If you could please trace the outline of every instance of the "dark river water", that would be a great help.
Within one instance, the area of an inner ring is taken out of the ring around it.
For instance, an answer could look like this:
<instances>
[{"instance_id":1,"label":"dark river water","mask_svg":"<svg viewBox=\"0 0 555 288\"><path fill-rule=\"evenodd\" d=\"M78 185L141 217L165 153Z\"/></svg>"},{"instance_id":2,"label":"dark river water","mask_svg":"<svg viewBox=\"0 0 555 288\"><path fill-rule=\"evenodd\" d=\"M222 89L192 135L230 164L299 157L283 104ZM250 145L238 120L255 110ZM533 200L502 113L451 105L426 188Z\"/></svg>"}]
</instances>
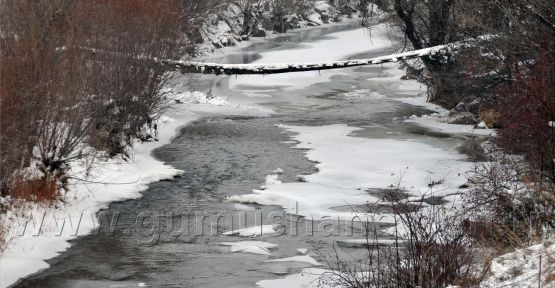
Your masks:
<instances>
[{"instance_id":1,"label":"dark river water","mask_svg":"<svg viewBox=\"0 0 555 288\"><path fill-rule=\"evenodd\" d=\"M424 114L427 110L389 99L346 98L338 96L353 89L369 89L394 98L397 92L391 84L365 81L363 79L384 77L381 66L349 69L345 73L332 77L330 82L317 84L294 92L303 97L304 101L294 102L272 98L261 101L260 105L271 108L278 113L265 117L227 115L207 116L182 128L180 136L154 152L157 158L186 172L175 179L153 183L140 199L112 203L109 208L101 212L101 219L118 219L114 231L108 227L97 234L81 237L73 241L70 249L50 261L51 267L18 283L15 287L184 287L255 287L258 280L278 278L287 273L298 273L301 269L311 265L300 262L263 262L268 259L287 257L297 254L296 249L305 248L320 253L309 253L314 258L322 262L327 255L331 255L334 238L321 232L292 235L265 235L256 239L277 244L270 257L246 253L230 253L229 248L217 243L250 240L218 233L229 230L223 225L214 227L213 220L221 216L227 219L243 214L248 223L257 223L256 214L265 219L270 215L281 215L281 208L272 206L240 205L224 201L227 196L248 193L262 185L266 176L279 167L285 172L279 178L284 182L300 181L296 175L315 173L315 164L305 159L303 150L291 148L291 137L275 124L304 125L345 124L365 128L355 134L360 137L377 137L421 139L440 147L452 149L462 140L430 132L395 120L405 116ZM218 60L230 63L246 63L258 59L257 52L275 49L292 49L299 43L320 39L328 33L352 28L352 26L337 26L306 31L250 45ZM241 96L241 91L228 91L226 83L229 77L195 76L192 81L199 87L213 86L216 94ZM364 254L356 248L339 247L340 252L357 258ZM190 219L193 224L181 231L183 219ZM284 231L293 226L282 218ZM372 55L385 54L391 51L373 51ZM205 216L209 221L198 223L199 216ZM141 224L137 225L137 217L141 213ZM365 57L371 54L352 56Z\"/></svg>"}]
</instances>

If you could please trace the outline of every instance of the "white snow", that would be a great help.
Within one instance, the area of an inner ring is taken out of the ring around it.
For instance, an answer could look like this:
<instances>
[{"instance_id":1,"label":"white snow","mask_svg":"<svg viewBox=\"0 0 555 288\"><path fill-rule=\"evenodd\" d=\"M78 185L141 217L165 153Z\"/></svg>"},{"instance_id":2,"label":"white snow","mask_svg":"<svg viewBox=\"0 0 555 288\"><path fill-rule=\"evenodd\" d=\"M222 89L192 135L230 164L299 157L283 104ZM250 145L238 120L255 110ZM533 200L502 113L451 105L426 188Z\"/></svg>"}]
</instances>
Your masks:
<instances>
[{"instance_id":1,"label":"white snow","mask_svg":"<svg viewBox=\"0 0 555 288\"><path fill-rule=\"evenodd\" d=\"M233 236L235 235L243 237L252 237L264 235L269 234L275 234L276 232L274 225L257 225L259 226L255 226L236 230L230 231L223 233L223 235Z\"/></svg>"},{"instance_id":2,"label":"white snow","mask_svg":"<svg viewBox=\"0 0 555 288\"><path fill-rule=\"evenodd\" d=\"M315 11L320 12L318 13L325 12L331 9L331 7L326 1L320 0L314 2L314 7Z\"/></svg>"},{"instance_id":3,"label":"white snow","mask_svg":"<svg viewBox=\"0 0 555 288\"><path fill-rule=\"evenodd\" d=\"M227 100L220 97L214 96L210 97L203 93L198 91L185 91L187 92L175 93L171 94L169 98L179 103L194 104L210 104L219 106L228 104Z\"/></svg>"},{"instance_id":4,"label":"white snow","mask_svg":"<svg viewBox=\"0 0 555 288\"><path fill-rule=\"evenodd\" d=\"M261 241L242 241L238 242L223 242L218 244L225 246L230 246L230 251L234 253L237 252L256 254L265 255L271 255L270 249L277 247L278 245L272 243Z\"/></svg>"},{"instance_id":5,"label":"white snow","mask_svg":"<svg viewBox=\"0 0 555 288\"><path fill-rule=\"evenodd\" d=\"M295 256L284 258L275 259L264 261L267 262L303 262L316 266L321 266L322 264L318 262L313 258L311 256L305 255L301 255L303 256Z\"/></svg>"},{"instance_id":6,"label":"white snow","mask_svg":"<svg viewBox=\"0 0 555 288\"><path fill-rule=\"evenodd\" d=\"M318 13L314 12L307 16L307 20L309 20L311 22L315 23L319 25L322 25L323 23L321 17L322 16Z\"/></svg>"},{"instance_id":7,"label":"white snow","mask_svg":"<svg viewBox=\"0 0 555 288\"><path fill-rule=\"evenodd\" d=\"M472 125L454 124L450 124L441 122L441 117L446 114L436 114L434 115L424 115L421 117L416 117L405 120L405 122L409 123L413 123L419 126L427 128L433 131L435 131L452 134L478 135L483 136L495 136L497 131L493 129L483 128L476 128Z\"/></svg>"},{"instance_id":8,"label":"white snow","mask_svg":"<svg viewBox=\"0 0 555 288\"><path fill-rule=\"evenodd\" d=\"M552 278L555 277L555 239L547 240L542 244L538 244L503 255L493 260L491 266L491 275L481 283L480 287L486 288L503 287L518 287L527 288L544 287L546 288L555 287L555 280ZM548 275L551 275L552 280L546 279ZM541 257L541 267L540 264L540 255Z\"/></svg>"},{"instance_id":9,"label":"white snow","mask_svg":"<svg viewBox=\"0 0 555 288\"><path fill-rule=\"evenodd\" d=\"M315 268L307 268L303 269L301 273L289 275L283 278L272 280L263 280L256 283L258 287L265 288L285 288L283 287L292 288L335 288L321 281L320 280L322 276L330 273L330 270Z\"/></svg>"},{"instance_id":10,"label":"white snow","mask_svg":"<svg viewBox=\"0 0 555 288\"><path fill-rule=\"evenodd\" d=\"M282 183L279 179L279 175L277 174L269 174L271 175L267 175L265 179L265 186L264 184L261 188L265 189L266 188L269 186L277 184L281 184Z\"/></svg>"},{"instance_id":11,"label":"white snow","mask_svg":"<svg viewBox=\"0 0 555 288\"><path fill-rule=\"evenodd\" d=\"M282 207L289 213L306 217L315 220L332 216L342 220L351 220L356 217L362 215L354 212L339 212L331 208L341 205L364 205L370 203L377 202L378 199L368 195L366 192L353 189L348 189L313 183L283 183L270 186L265 190L253 190L253 194L237 195L229 197L227 201L235 201L245 203L255 203L263 205L277 205Z\"/></svg>"}]
</instances>

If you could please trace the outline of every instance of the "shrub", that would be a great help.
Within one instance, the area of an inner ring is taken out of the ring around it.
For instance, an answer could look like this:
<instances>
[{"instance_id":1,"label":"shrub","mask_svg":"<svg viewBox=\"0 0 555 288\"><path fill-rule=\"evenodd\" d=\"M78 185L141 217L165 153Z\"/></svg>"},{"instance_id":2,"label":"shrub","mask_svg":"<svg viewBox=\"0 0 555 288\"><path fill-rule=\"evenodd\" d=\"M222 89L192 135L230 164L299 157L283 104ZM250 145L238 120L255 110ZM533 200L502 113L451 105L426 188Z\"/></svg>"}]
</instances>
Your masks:
<instances>
[{"instance_id":1,"label":"shrub","mask_svg":"<svg viewBox=\"0 0 555 288\"><path fill-rule=\"evenodd\" d=\"M538 177L547 177L551 182L555 181L555 128L548 124L555 119L555 96L553 92L555 88L555 68L553 64L555 60L555 41L548 41L545 46L545 50L538 58L534 60L535 64L530 70L521 72L516 78L506 89L506 97L502 102L501 110L502 116L501 123L503 128L499 132L499 144L509 152L524 155L532 167L542 172Z\"/></svg>"},{"instance_id":2,"label":"shrub","mask_svg":"<svg viewBox=\"0 0 555 288\"><path fill-rule=\"evenodd\" d=\"M547 226L555 224L555 200L553 196L554 186L548 182L540 183L536 181L538 171L530 167L523 157L507 154L493 144L487 153L491 161L477 164L471 182L473 183L469 193L466 197L470 205L466 207L473 216L472 221L490 226L489 239L479 239L490 244L494 244L501 250L512 247L525 245L540 239L545 234Z\"/></svg>"},{"instance_id":3,"label":"shrub","mask_svg":"<svg viewBox=\"0 0 555 288\"><path fill-rule=\"evenodd\" d=\"M398 199L398 192L393 191L385 200L392 203L393 214L396 220L395 227L387 232L395 238L389 248L379 244L379 240L372 235L383 234L378 225L372 222L366 223L367 233L367 253L368 257L363 263L354 263L337 257L332 261L327 261L329 268L333 271L323 277L321 281L332 286L353 288L428 287L446 287L450 285L458 285L462 287L472 287L480 282L485 274L486 269L481 269L476 262L478 253L473 247L476 243L467 233L464 228L467 224L465 214L456 212L448 204L440 205L414 210L414 204L407 199Z\"/></svg>"}]
</instances>

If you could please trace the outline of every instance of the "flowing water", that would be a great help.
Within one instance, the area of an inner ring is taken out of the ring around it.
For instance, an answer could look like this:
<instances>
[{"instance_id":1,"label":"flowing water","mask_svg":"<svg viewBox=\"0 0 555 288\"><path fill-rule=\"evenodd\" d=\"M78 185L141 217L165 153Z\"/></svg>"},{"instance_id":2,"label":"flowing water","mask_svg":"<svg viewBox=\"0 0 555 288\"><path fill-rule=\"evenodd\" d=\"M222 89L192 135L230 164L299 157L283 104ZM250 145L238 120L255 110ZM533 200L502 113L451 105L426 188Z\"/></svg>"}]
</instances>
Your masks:
<instances>
[{"instance_id":1,"label":"flowing water","mask_svg":"<svg viewBox=\"0 0 555 288\"><path fill-rule=\"evenodd\" d=\"M356 136L372 138L418 139L446 149L453 149L461 140L432 132L400 122L402 117L427 113L425 109L392 100L399 93L391 81L379 81L385 74L379 65L346 70L331 77L329 82L320 83L293 91L274 89L268 94L273 97L257 98L258 105L270 108L277 113L264 117L232 115L209 115L186 126L171 143L155 151L155 156L166 163L183 170L184 174L172 180L153 183L140 199L112 203L109 208L101 212L101 219L118 220L114 232L107 227L96 235L91 235L74 240L72 247L58 257L49 261L51 267L18 283L15 287L134 287L145 285L152 287L256 287L256 282L263 279L272 279L288 273L296 273L310 264L299 262L264 262L265 260L299 255L296 249L305 248L319 252L323 255L310 255L323 263L326 255L331 256L334 238L321 231L313 233L301 232L291 236L292 221L281 218L288 235L265 235L256 239L277 244L270 257L246 253L231 253L228 247L217 243L250 240L216 233L228 230L224 225L215 227L209 222L220 216L225 217L243 215L249 223L259 223L261 217L268 220L268 215L282 215L280 206L240 205L224 201L228 196L248 193L264 184L265 177L279 167L285 172L279 179L284 182L300 181L296 175L315 173L314 164L306 159L302 150L292 148L291 137L275 124L303 126L337 124L345 124L365 128L356 132ZM328 33L354 28L350 26L335 26L301 32L254 44L216 60L231 63L247 63L260 58L259 52L264 51L292 49L303 43L324 39ZM243 87L232 91L227 88L230 77L197 76L193 81L200 87L211 87L215 95L227 95L238 101L249 98L248 90L257 87ZM392 98L345 97L341 96L351 91L372 91ZM356 248L340 247L341 253L357 258L364 254ZM193 228L180 233L180 228L184 218L191 220ZM388 49L352 56L352 58L390 53ZM206 216L206 223L197 221L201 216ZM371 82L365 80L370 78L378 79Z\"/></svg>"}]
</instances>

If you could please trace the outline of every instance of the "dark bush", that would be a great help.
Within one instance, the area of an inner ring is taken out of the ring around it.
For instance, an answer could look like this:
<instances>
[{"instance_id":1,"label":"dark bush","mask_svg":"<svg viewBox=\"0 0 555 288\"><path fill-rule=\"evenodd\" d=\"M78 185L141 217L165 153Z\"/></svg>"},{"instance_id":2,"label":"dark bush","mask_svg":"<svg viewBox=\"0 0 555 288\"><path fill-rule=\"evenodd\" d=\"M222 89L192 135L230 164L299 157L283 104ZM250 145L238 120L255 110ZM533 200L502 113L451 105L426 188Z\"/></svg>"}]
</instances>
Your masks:
<instances>
[{"instance_id":1,"label":"dark bush","mask_svg":"<svg viewBox=\"0 0 555 288\"><path fill-rule=\"evenodd\" d=\"M502 116L501 123L503 127L499 132L499 144L510 152L524 155L532 167L543 172L542 176L546 177L551 181L555 181L555 127L549 123L555 120L555 65L553 65L555 58L555 44L553 39L544 45L544 50L539 56L530 70L521 71L513 81L506 88L506 96L501 102L501 109Z\"/></svg>"}]
</instances>

